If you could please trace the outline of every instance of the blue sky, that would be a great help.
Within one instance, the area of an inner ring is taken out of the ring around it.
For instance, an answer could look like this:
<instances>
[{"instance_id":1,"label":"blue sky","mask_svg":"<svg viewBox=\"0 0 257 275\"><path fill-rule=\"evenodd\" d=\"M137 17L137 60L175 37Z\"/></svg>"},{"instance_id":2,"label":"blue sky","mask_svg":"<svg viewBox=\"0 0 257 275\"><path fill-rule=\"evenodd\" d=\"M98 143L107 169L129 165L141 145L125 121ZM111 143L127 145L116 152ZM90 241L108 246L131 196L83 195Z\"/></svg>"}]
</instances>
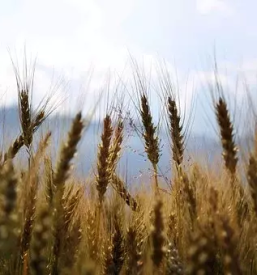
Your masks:
<instances>
[{"instance_id":1,"label":"blue sky","mask_svg":"<svg viewBox=\"0 0 257 275\"><path fill-rule=\"evenodd\" d=\"M144 60L145 67L150 68L158 59L164 59L173 75L177 74L181 91L181 100L189 106L193 96L199 98L200 106L205 105L205 96L206 90L202 87L209 81L213 81L213 52L215 46L220 73L220 78L230 96L235 96L235 77L239 75L245 77L250 87L256 87L257 55L257 34L256 30L257 20L256 16L257 2L253 0L132 0L53 0L37 1L33 0L15 1L11 0L7 1L0 0L0 85L1 93L5 95L2 103L9 105L17 101L13 72L8 51L21 62L25 45L29 57L37 57L37 65L35 91L35 101L39 101L55 80L61 93L66 93L72 98L78 97L79 92L87 91L87 102L92 103L96 98L95 90L103 85L109 69L125 78L129 78L129 72L127 68L129 51L138 60ZM242 98L245 93L244 88L239 86L237 93L238 98ZM89 78L93 67L93 75L88 89ZM64 109L72 105L70 99L66 104ZM157 76L153 72L153 78Z\"/></svg>"}]
</instances>

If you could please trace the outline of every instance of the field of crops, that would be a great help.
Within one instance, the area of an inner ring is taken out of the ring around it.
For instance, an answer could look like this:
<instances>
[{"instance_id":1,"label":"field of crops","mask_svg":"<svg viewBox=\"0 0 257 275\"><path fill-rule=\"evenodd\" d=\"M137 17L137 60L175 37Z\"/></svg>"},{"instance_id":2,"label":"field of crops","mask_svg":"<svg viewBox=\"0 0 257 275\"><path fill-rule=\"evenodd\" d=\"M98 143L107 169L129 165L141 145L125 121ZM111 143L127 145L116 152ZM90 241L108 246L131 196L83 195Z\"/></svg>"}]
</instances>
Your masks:
<instances>
[{"instance_id":1,"label":"field of crops","mask_svg":"<svg viewBox=\"0 0 257 275\"><path fill-rule=\"evenodd\" d=\"M18 91L18 104L21 133L1 154L0 177L0 274L36 274L41 275L76 274L125 274L129 275L140 274L227 274L257 274L257 135L252 137L256 142L249 146L245 159L239 161L239 147L236 143L234 124L225 93L218 84L213 93L213 104L222 152L217 169L212 170L193 159L189 166L185 160L186 141L190 128L185 121L176 96L169 81L162 81L162 100L165 125L170 142L170 165L173 174L168 180L168 187L164 187L159 176L158 165L161 153L160 139L158 135L158 125L154 122L147 90L139 76L136 80L136 108L141 125L138 133L144 144L145 155L151 167L152 176L147 184L137 189L132 188L133 182L129 186L117 167L123 150L126 127L123 115L126 110L122 110L119 114L107 111L103 119L96 159L94 177L89 176L81 181L71 170L79 143L87 129L89 121L79 111L74 117L69 131L62 141L56 162L52 160L49 150L51 143L51 132L46 132L38 145L33 137L37 131L48 119L50 113L47 99L39 109L31 103L31 87L26 79L21 81L17 77ZM21 151L26 148L26 162L22 165L15 161Z\"/></svg>"}]
</instances>

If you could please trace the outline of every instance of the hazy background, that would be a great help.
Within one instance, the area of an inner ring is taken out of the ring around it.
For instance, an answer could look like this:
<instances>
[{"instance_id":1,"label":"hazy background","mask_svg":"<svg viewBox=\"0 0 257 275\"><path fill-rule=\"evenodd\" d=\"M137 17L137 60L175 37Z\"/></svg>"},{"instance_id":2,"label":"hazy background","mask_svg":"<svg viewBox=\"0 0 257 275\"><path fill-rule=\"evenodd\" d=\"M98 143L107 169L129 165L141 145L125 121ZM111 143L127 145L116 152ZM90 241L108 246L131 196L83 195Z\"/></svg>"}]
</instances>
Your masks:
<instances>
[{"instance_id":1,"label":"hazy background","mask_svg":"<svg viewBox=\"0 0 257 275\"><path fill-rule=\"evenodd\" d=\"M109 92L111 99L115 92L115 83L121 84L119 93L126 93L125 99L129 102L134 90L131 86L132 75L131 64L131 55L149 74L150 70L152 83L158 83L157 63L164 62L172 76L181 101L181 111L190 116L190 105L194 105L194 118L191 137L193 141L188 143L193 149L205 148L205 143L211 143L215 153L217 148L213 140L217 137L210 100L208 84L214 82L214 48L219 69L219 76L226 95L230 100L231 109L237 108L234 119L244 127L235 130L242 136L247 135L247 131L250 126L249 122L246 93L246 83L252 100L256 104L257 34L256 30L257 20L256 16L257 4L254 0L129 0L52 0L38 1L32 0L16 1L12 0L6 1L0 0L0 107L7 108L5 128L9 130L11 136L15 136L19 130L17 112L11 107L17 105L17 93L11 58L21 71L25 51L29 62L37 58L33 100L36 106L46 93L55 92L55 99L65 99L57 111L59 115L56 119L63 119L60 115L71 115L83 106L85 116L97 101L102 91L103 97L92 123L96 128L86 134L93 145L89 148L88 158L84 158L82 167L89 163L96 147L97 140L95 135L99 118L105 113L107 97L105 93L109 82ZM129 145L135 149L126 148L128 152L135 150L139 152L131 152L128 165L132 166L134 174L140 174L139 167L143 167L144 157L140 158L140 140L131 138ZM156 121L159 115L156 93L156 89L150 89L151 102ZM169 169L167 149L165 150L162 167ZM7 132L1 134L5 140L11 140ZM169 144L163 140L164 146ZM130 105L133 114L133 104ZM63 123L67 128L69 123Z\"/></svg>"}]
</instances>

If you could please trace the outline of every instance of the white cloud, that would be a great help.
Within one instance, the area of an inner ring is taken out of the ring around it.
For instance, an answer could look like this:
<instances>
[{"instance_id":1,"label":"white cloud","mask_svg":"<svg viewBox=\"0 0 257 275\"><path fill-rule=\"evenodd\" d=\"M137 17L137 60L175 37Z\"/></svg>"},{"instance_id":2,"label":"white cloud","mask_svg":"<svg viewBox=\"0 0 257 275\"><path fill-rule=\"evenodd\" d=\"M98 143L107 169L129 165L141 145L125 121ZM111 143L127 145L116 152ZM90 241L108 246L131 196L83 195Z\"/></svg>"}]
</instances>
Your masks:
<instances>
[{"instance_id":1,"label":"white cloud","mask_svg":"<svg viewBox=\"0 0 257 275\"><path fill-rule=\"evenodd\" d=\"M230 5L223 0L197 0L196 3L196 8L199 13L204 14L208 14L214 11L217 11L223 14L227 15L231 15L233 11Z\"/></svg>"},{"instance_id":2,"label":"white cloud","mask_svg":"<svg viewBox=\"0 0 257 275\"><path fill-rule=\"evenodd\" d=\"M108 1L100 0L46 0L40 3L33 0L24 0L19 8L10 9L10 15L0 17L1 26L8 26L8 28L0 28L1 43L0 48L0 91L8 91L5 104L10 105L17 97L13 72L7 50L8 47L22 59L24 55L19 52L26 42L28 55L37 58L39 66L55 71L58 75L63 74L65 81L77 82L76 86L69 85L71 97L76 98L80 92L77 86L81 84L81 89L87 93L87 100L95 101L96 89L102 86L107 76L108 68L127 79L131 78L131 72L128 67L124 72L124 67L129 64L128 48L136 59L144 59L145 67L149 68L156 60L152 53L148 53L126 39L126 34L121 27L130 17L133 22L133 13L140 1L112 0ZM197 12L207 14L215 11L225 14L231 14L232 9L224 0L197 0ZM39 101L53 81L52 76L39 68L36 75L37 93L35 100ZM187 82L185 78L181 80L181 90L192 90L199 81L204 83L208 80L213 80L211 73L201 72L190 79ZM87 88L88 72L91 67L94 71L89 90ZM183 100L190 104L193 93L181 96ZM153 34L159 30L153 29ZM223 79L225 83L229 79ZM167 43L164 38L163 44ZM66 91L65 87L60 88ZM142 36L147 35L142 32ZM172 65L170 70L174 70Z\"/></svg>"},{"instance_id":3,"label":"white cloud","mask_svg":"<svg viewBox=\"0 0 257 275\"><path fill-rule=\"evenodd\" d=\"M82 86L88 81L87 73L91 66L94 70L94 77L91 83L92 89L101 87L103 81L109 68L116 71L121 74L128 58L128 52L126 48L122 43L122 35L118 28L121 24L133 10L134 0L130 4L123 5L119 4L116 0L112 0L105 9L98 1L89 0L85 1L77 0L73 1L69 0L64 1L60 0L53 1L49 0L40 3L30 0L24 0L18 9L7 9L11 11L8 15L0 18L0 22L2 26L8 26L8 28L0 28L0 34L2 41L0 48L0 55L1 59L0 68L1 91L8 91L5 104L9 105L13 103L17 100L17 95L13 70L7 48L9 48L13 57L18 56L18 60L20 65L24 56L24 45L26 45L27 53L29 57L37 57L37 62L41 67L48 68L49 71L54 70L59 74L62 73L67 81L76 82L80 81ZM36 80L38 82L36 100L37 102L53 81L52 77L37 69ZM105 32L111 28L113 35L111 38ZM77 95L80 91L74 91L73 97ZM117 6L118 4L120 11L117 17Z\"/></svg>"},{"instance_id":4,"label":"white cloud","mask_svg":"<svg viewBox=\"0 0 257 275\"><path fill-rule=\"evenodd\" d=\"M84 101L87 108L97 101L99 93L97 91L105 85L108 77L108 70L117 75L112 77L113 81L118 80L120 76L126 81L132 80L129 51L136 60L143 61L146 70L152 67L156 59L151 53L144 52L139 48L125 42L121 26L131 14L137 4L137 0L127 1L110 0L108 3L91 0L84 1L78 0L57 0L53 1L49 0L39 3L32 0L25 0L20 8L5 18L0 18L2 25L9 26L8 31L0 28L0 34L5 44L0 44L0 75L1 91L8 89L5 104L10 105L17 101L17 94L14 75L7 49L10 48L12 56L16 55L21 66L24 55L24 44L26 44L27 54L30 58L37 57L37 65L35 79L35 89L34 102L38 103L49 89L59 81L59 75L63 76L63 82L59 87L59 91L70 97L59 110L63 112L70 112L78 109L73 107ZM94 71L88 86L90 67ZM111 96L116 89L110 90ZM78 103L78 98L85 98Z\"/></svg>"}]
</instances>

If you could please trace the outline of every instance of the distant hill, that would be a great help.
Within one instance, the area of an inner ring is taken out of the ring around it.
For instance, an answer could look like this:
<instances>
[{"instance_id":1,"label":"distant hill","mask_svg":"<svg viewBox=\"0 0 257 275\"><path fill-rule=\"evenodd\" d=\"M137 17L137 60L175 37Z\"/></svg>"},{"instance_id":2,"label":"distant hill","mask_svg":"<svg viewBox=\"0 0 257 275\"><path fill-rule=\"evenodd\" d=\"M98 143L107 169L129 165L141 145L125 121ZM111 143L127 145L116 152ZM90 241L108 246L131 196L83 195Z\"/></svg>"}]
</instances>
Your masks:
<instances>
[{"instance_id":1,"label":"distant hill","mask_svg":"<svg viewBox=\"0 0 257 275\"><path fill-rule=\"evenodd\" d=\"M145 154L144 153L144 146L142 140L134 132L132 137L125 134L125 139L122 157L121 158L119 168L122 174L126 174L130 181L134 178L137 179L142 174L147 174L150 167ZM79 174L84 175L93 167L95 167L97 151L97 145L99 141L101 130L101 125L96 122L91 122L90 126L85 133L79 147L76 163L76 169ZM185 162L192 162L191 156L202 158L203 161L211 163L215 156L221 153L221 149L218 141L208 133L202 135L191 133L186 144L186 151ZM66 138L72 119L71 117L58 115L53 115L46 120L35 136L35 144L47 130L51 130L52 134L52 143L51 147L53 159L58 154L61 143ZM1 146L4 143L10 144L20 132L18 110L14 107L4 109L0 109L0 120ZM160 131L161 148L160 171L164 176L169 176L171 164L170 144L167 135L164 131ZM25 157L24 150L19 154L19 158ZM244 142L246 147L248 142L246 138Z\"/></svg>"}]
</instances>

